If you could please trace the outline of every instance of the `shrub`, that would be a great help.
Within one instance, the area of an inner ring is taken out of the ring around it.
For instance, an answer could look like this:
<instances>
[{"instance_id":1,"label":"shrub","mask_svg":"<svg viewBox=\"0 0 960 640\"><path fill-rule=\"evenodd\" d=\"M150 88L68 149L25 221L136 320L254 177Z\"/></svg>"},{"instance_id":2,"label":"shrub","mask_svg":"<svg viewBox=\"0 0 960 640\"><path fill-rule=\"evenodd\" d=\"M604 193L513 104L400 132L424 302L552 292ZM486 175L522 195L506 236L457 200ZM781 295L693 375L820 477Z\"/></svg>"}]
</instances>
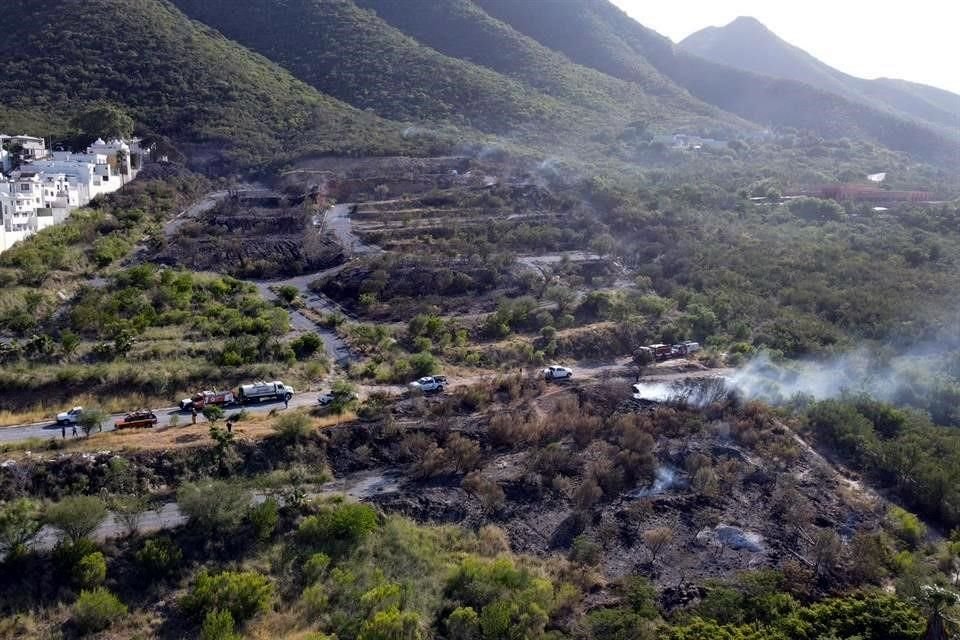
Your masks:
<instances>
[{"instance_id":1,"label":"shrub","mask_svg":"<svg viewBox=\"0 0 960 640\"><path fill-rule=\"evenodd\" d=\"M260 541L266 541L272 536L279 522L278 505L277 500L268 497L265 501L250 508L248 518L253 528L255 537Z\"/></svg>"},{"instance_id":2,"label":"shrub","mask_svg":"<svg viewBox=\"0 0 960 640\"><path fill-rule=\"evenodd\" d=\"M329 599L326 588L321 584L312 584L305 589L301 595L300 603L305 615L309 619L314 620L320 618L323 614L327 612L329 605Z\"/></svg>"},{"instance_id":3,"label":"shrub","mask_svg":"<svg viewBox=\"0 0 960 640\"><path fill-rule=\"evenodd\" d=\"M475 610L471 607L457 607L448 617L446 623L448 639L453 640L480 640L481 636L480 628L479 617Z\"/></svg>"},{"instance_id":4,"label":"shrub","mask_svg":"<svg viewBox=\"0 0 960 640\"><path fill-rule=\"evenodd\" d=\"M572 543L570 551L570 559L575 562L586 565L593 565L600 561L602 548L597 544L588 538L584 533L575 537Z\"/></svg>"},{"instance_id":5,"label":"shrub","mask_svg":"<svg viewBox=\"0 0 960 640\"><path fill-rule=\"evenodd\" d=\"M127 607L115 595L101 587L89 591L83 590L73 606L73 620L82 632L94 632L106 629L118 619L127 614Z\"/></svg>"},{"instance_id":6,"label":"shrub","mask_svg":"<svg viewBox=\"0 0 960 640\"><path fill-rule=\"evenodd\" d=\"M312 422L309 416L303 413L297 412L285 413L276 419L272 426L273 431L284 440L294 441L305 437L309 435L312 429Z\"/></svg>"},{"instance_id":7,"label":"shrub","mask_svg":"<svg viewBox=\"0 0 960 640\"><path fill-rule=\"evenodd\" d=\"M163 577L172 574L181 564L183 557L181 549L167 536L162 536L157 538L146 540L142 548L137 552L135 557L138 564L146 574Z\"/></svg>"},{"instance_id":8,"label":"shrub","mask_svg":"<svg viewBox=\"0 0 960 640\"><path fill-rule=\"evenodd\" d=\"M208 481L201 483L188 483L181 487L177 494L177 504L193 524L203 531L227 533L236 529L250 505L251 497L248 491L237 484L218 481Z\"/></svg>"},{"instance_id":9,"label":"shrub","mask_svg":"<svg viewBox=\"0 0 960 640\"><path fill-rule=\"evenodd\" d=\"M318 334L311 332L302 335L290 342L290 347L298 360L304 360L309 358L315 354L322 346L322 340Z\"/></svg>"},{"instance_id":10,"label":"shrub","mask_svg":"<svg viewBox=\"0 0 960 640\"><path fill-rule=\"evenodd\" d=\"M25 549L40 531L42 524L40 517L40 510L36 502L27 498L21 498L7 503L0 503L0 553L16 555Z\"/></svg>"},{"instance_id":11,"label":"shrub","mask_svg":"<svg viewBox=\"0 0 960 640\"><path fill-rule=\"evenodd\" d=\"M91 496L68 496L48 507L46 513L46 522L63 533L70 541L74 542L91 535L107 516L107 511L103 502L99 497Z\"/></svg>"},{"instance_id":12,"label":"shrub","mask_svg":"<svg viewBox=\"0 0 960 640\"><path fill-rule=\"evenodd\" d=\"M400 611L397 607L378 612L371 618L363 623L357 640L419 640L424 637L420 615L411 611Z\"/></svg>"},{"instance_id":13,"label":"shrub","mask_svg":"<svg viewBox=\"0 0 960 640\"><path fill-rule=\"evenodd\" d=\"M207 613L202 623L200 635L200 640L239 640L242 638L235 631L235 622L230 612L223 610L215 610Z\"/></svg>"},{"instance_id":14,"label":"shrub","mask_svg":"<svg viewBox=\"0 0 960 640\"><path fill-rule=\"evenodd\" d=\"M73 581L76 586L85 589L91 589L101 585L105 581L107 568L105 556L101 552L97 551L82 557L74 566L72 572Z\"/></svg>"},{"instance_id":15,"label":"shrub","mask_svg":"<svg viewBox=\"0 0 960 640\"><path fill-rule=\"evenodd\" d=\"M505 498L505 494L503 490L497 482L487 478L478 471L473 471L465 476L462 485L464 489L477 496L486 512L495 512L504 504Z\"/></svg>"},{"instance_id":16,"label":"shrub","mask_svg":"<svg viewBox=\"0 0 960 640\"><path fill-rule=\"evenodd\" d=\"M343 545L350 547L378 527L378 521L376 511L368 505L345 503L329 508L318 514L305 518L298 528L297 537L304 544L314 547L327 547Z\"/></svg>"},{"instance_id":17,"label":"shrub","mask_svg":"<svg viewBox=\"0 0 960 640\"><path fill-rule=\"evenodd\" d=\"M304 565L304 577L308 583L314 583L321 579L326 571L330 564L330 557L322 552L318 552L310 556L310 557Z\"/></svg>"},{"instance_id":18,"label":"shrub","mask_svg":"<svg viewBox=\"0 0 960 640\"><path fill-rule=\"evenodd\" d=\"M926 527L916 516L902 508L893 505L888 512L888 517L894 526L894 530L899 538L900 538L912 548L915 548L922 542L926 535Z\"/></svg>"},{"instance_id":19,"label":"shrub","mask_svg":"<svg viewBox=\"0 0 960 640\"><path fill-rule=\"evenodd\" d=\"M186 611L199 618L217 610L229 612L235 622L241 623L268 609L273 599L274 589L268 578L256 572L250 571L226 571L213 575L204 571L199 574L191 591L182 598L181 603Z\"/></svg>"},{"instance_id":20,"label":"shrub","mask_svg":"<svg viewBox=\"0 0 960 640\"><path fill-rule=\"evenodd\" d=\"M285 303L290 304L299 296L299 289L292 285L282 285L277 289L277 293L280 299L284 301Z\"/></svg>"}]
</instances>

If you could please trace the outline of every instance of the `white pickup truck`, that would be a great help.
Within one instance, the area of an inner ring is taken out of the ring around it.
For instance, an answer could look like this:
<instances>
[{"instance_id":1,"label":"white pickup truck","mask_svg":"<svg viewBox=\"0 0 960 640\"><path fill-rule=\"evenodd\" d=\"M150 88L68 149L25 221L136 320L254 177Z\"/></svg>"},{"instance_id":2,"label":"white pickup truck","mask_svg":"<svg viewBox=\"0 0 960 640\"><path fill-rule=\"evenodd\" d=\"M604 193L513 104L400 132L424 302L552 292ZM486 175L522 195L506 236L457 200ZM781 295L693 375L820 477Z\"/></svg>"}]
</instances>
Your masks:
<instances>
[{"instance_id":1,"label":"white pickup truck","mask_svg":"<svg viewBox=\"0 0 960 640\"><path fill-rule=\"evenodd\" d=\"M409 384L411 391L423 393L442 392L446 389L447 383L447 379L443 376L425 376Z\"/></svg>"},{"instance_id":2,"label":"white pickup truck","mask_svg":"<svg viewBox=\"0 0 960 640\"><path fill-rule=\"evenodd\" d=\"M58 413L56 419L57 424L62 425L77 424L82 416L83 412L83 407L77 406L65 412Z\"/></svg>"}]
</instances>

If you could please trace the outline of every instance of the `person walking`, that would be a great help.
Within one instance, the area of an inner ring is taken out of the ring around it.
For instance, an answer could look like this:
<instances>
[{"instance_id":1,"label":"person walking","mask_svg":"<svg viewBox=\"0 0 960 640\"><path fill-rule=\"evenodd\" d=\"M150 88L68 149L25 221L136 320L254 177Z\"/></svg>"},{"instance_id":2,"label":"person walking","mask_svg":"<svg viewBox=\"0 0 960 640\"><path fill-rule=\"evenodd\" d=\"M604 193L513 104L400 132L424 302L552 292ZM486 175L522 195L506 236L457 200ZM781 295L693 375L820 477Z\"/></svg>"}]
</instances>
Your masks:
<instances>
[{"instance_id":1,"label":"person walking","mask_svg":"<svg viewBox=\"0 0 960 640\"><path fill-rule=\"evenodd\" d=\"M66 428L65 424L63 424L61 425L62 433L62 438L65 439L66 437Z\"/></svg>"},{"instance_id":2,"label":"person walking","mask_svg":"<svg viewBox=\"0 0 960 640\"><path fill-rule=\"evenodd\" d=\"M192 408L191 413L192 420L192 424L195 425L197 422L197 418L198 414L196 408Z\"/></svg>"},{"instance_id":3,"label":"person walking","mask_svg":"<svg viewBox=\"0 0 960 640\"><path fill-rule=\"evenodd\" d=\"M286 410L289 406L289 396L285 396L284 399L285 408Z\"/></svg>"},{"instance_id":4,"label":"person walking","mask_svg":"<svg viewBox=\"0 0 960 640\"><path fill-rule=\"evenodd\" d=\"M72 437L78 437L78 433L76 425L74 424L72 427Z\"/></svg>"},{"instance_id":5,"label":"person walking","mask_svg":"<svg viewBox=\"0 0 960 640\"><path fill-rule=\"evenodd\" d=\"M233 424L231 420L227 420L226 423L226 428L228 433L232 433L232 430Z\"/></svg>"}]
</instances>

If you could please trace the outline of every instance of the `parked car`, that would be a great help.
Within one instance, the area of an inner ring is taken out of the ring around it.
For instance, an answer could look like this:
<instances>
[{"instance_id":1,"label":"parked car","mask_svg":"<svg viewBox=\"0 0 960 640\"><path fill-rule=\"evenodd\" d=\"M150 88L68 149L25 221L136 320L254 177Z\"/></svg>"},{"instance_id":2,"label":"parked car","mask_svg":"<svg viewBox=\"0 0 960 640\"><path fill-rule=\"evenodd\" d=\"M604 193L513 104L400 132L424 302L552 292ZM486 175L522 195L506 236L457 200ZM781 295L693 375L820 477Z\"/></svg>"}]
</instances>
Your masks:
<instances>
[{"instance_id":1,"label":"parked car","mask_svg":"<svg viewBox=\"0 0 960 640\"><path fill-rule=\"evenodd\" d=\"M447 383L447 379L443 376L425 376L409 384L411 391L415 391L423 393L438 392L442 392L446 389Z\"/></svg>"},{"instance_id":2,"label":"parked car","mask_svg":"<svg viewBox=\"0 0 960 640\"><path fill-rule=\"evenodd\" d=\"M57 414L56 420L57 424L64 425L77 424L82 416L84 410L83 407L77 406L68 411Z\"/></svg>"},{"instance_id":3,"label":"parked car","mask_svg":"<svg viewBox=\"0 0 960 640\"><path fill-rule=\"evenodd\" d=\"M149 410L145 409L140 409L127 414L121 419L115 422L115 428L120 429L131 428L154 427L158 421L156 414Z\"/></svg>"},{"instance_id":4,"label":"parked car","mask_svg":"<svg viewBox=\"0 0 960 640\"><path fill-rule=\"evenodd\" d=\"M325 407L332 403L335 397L331 390L326 392L321 393L318 399L319 405ZM349 399L354 400L358 399L358 395L355 393L351 393Z\"/></svg>"},{"instance_id":5,"label":"parked car","mask_svg":"<svg viewBox=\"0 0 960 640\"><path fill-rule=\"evenodd\" d=\"M558 365L551 365L543 370L543 375L546 380L558 380L571 378L573 375L572 369Z\"/></svg>"}]
</instances>

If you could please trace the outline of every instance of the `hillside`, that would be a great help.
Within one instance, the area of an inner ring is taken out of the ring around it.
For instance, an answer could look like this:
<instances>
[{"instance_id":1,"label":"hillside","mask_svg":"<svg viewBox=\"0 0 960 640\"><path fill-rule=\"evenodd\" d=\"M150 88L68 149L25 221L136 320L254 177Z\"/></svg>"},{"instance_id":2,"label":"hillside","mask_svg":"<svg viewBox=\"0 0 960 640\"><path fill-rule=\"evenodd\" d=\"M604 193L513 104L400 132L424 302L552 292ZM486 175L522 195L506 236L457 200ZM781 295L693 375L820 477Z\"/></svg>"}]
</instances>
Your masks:
<instances>
[{"instance_id":1,"label":"hillside","mask_svg":"<svg viewBox=\"0 0 960 640\"><path fill-rule=\"evenodd\" d=\"M848 99L884 109L899 116L924 121L934 126L952 128L954 136L960 134L957 129L960 124L960 96L931 87L898 81L861 79L842 72L822 62L805 51L783 40L754 18L740 17L724 27L708 27L689 36L677 45L683 50L711 61L752 72L805 83Z\"/></svg>"},{"instance_id":2,"label":"hillside","mask_svg":"<svg viewBox=\"0 0 960 640\"><path fill-rule=\"evenodd\" d=\"M309 151L337 152L361 149L370 152L407 148L395 126L358 111L299 82L287 72L187 18L167 2L156 0L13 0L4 6L8 20L0 51L0 130L19 129L32 119L50 123L41 133L57 132L83 105L99 101L113 102L130 112L143 132L154 132L182 142L196 143L194 155L214 158L223 151L231 161L248 164Z\"/></svg>"},{"instance_id":3,"label":"hillside","mask_svg":"<svg viewBox=\"0 0 960 640\"><path fill-rule=\"evenodd\" d=\"M509 0L474 0L487 12L547 46L562 52L575 61L623 79L639 82L638 71L651 65L661 73L706 102L762 125L794 128L828 138L848 138L866 140L931 161L955 165L960 154L960 143L931 128L799 82L754 74L711 62L676 49L668 39L642 26L606 0L587 0L575 3L553 0L536 3L516 3Z\"/></svg>"},{"instance_id":4,"label":"hillside","mask_svg":"<svg viewBox=\"0 0 960 640\"><path fill-rule=\"evenodd\" d=\"M629 125L639 120L669 127L700 126L740 128L749 126L696 100L651 69L651 81L640 87L570 63L567 59L494 20L470 3L372 2L293 0L280 8L264 0L174 0L185 13L266 56L324 93L391 119L431 123L444 122L492 133L509 135L534 144L580 144L601 131L616 137Z\"/></svg>"}]
</instances>

